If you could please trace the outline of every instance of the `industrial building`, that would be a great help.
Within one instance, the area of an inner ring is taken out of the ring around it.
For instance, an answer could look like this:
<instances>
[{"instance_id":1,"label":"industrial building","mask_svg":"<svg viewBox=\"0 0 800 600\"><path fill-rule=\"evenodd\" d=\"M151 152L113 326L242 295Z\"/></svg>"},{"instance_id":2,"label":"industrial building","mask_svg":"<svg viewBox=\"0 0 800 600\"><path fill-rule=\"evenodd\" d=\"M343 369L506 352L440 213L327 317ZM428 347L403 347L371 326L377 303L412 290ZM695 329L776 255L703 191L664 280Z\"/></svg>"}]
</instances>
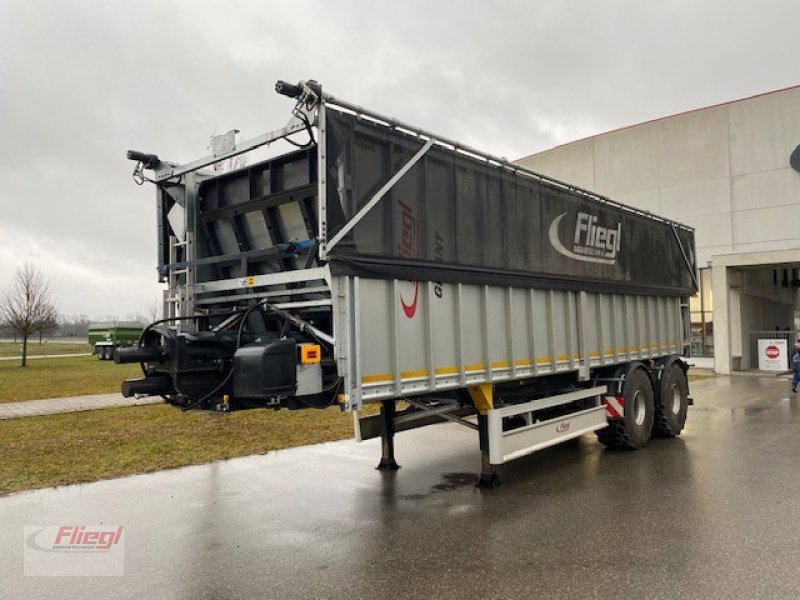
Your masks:
<instances>
[{"instance_id":1,"label":"industrial building","mask_svg":"<svg viewBox=\"0 0 800 600\"><path fill-rule=\"evenodd\" d=\"M690 301L692 355L712 357L718 374L757 367L757 338L783 336L790 342L797 335L800 256L800 174L790 166L790 156L800 144L800 85L642 123L566 144L520 159L519 163L540 172L696 228L699 293Z\"/></svg>"}]
</instances>

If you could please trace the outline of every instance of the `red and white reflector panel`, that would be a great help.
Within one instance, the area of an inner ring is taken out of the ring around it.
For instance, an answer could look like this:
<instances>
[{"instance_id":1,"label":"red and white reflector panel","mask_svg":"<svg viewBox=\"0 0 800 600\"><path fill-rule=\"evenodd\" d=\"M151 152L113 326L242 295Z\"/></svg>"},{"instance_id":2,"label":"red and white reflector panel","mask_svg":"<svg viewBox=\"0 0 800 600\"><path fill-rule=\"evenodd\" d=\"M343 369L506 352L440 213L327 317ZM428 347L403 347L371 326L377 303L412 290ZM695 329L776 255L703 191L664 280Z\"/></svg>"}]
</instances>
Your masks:
<instances>
[{"instance_id":1,"label":"red and white reflector panel","mask_svg":"<svg viewBox=\"0 0 800 600\"><path fill-rule=\"evenodd\" d=\"M604 402L607 418L612 419L624 419L624 400L623 396L604 396Z\"/></svg>"}]
</instances>

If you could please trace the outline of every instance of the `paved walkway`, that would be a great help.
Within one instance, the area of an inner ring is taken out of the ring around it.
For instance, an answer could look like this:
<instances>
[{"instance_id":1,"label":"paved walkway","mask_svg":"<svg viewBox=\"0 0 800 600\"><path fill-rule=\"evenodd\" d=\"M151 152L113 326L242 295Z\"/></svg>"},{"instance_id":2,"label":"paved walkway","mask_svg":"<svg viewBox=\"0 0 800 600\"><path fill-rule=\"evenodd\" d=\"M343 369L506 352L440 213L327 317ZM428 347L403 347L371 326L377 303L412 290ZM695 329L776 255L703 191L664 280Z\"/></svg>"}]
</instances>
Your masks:
<instances>
[{"instance_id":1,"label":"paved walkway","mask_svg":"<svg viewBox=\"0 0 800 600\"><path fill-rule=\"evenodd\" d=\"M13 402L0 404L0 420L83 411L124 406L143 405L161 403L162 399L158 397L126 398L118 393L105 394Z\"/></svg>"},{"instance_id":2,"label":"paved walkway","mask_svg":"<svg viewBox=\"0 0 800 600\"><path fill-rule=\"evenodd\" d=\"M93 353L70 353L68 354L56 354L34 355L28 355L27 360L32 360L50 358L79 357L84 356L91 356ZM5 357L0 357L0 361L21 361L22 356L3 356Z\"/></svg>"}]
</instances>

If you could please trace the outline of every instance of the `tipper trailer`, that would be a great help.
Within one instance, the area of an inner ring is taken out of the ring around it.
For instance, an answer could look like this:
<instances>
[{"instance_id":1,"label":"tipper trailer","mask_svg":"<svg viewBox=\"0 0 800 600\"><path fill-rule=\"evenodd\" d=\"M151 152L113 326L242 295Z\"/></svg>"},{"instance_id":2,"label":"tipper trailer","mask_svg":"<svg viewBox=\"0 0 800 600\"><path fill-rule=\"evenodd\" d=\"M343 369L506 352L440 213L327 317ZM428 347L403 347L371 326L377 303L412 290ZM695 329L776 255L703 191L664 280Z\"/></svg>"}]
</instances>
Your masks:
<instances>
[{"instance_id":1,"label":"tipper trailer","mask_svg":"<svg viewBox=\"0 0 800 600\"><path fill-rule=\"evenodd\" d=\"M143 328L141 324L137 322L119 322L115 321L110 323L93 323L88 326L88 342L93 348L93 354L97 355L99 360L112 360L115 348L119 347L130 346L136 344L142 332Z\"/></svg>"},{"instance_id":2,"label":"tipper trailer","mask_svg":"<svg viewBox=\"0 0 800 600\"><path fill-rule=\"evenodd\" d=\"M477 430L482 459L481 484L496 483L495 465L592 431L609 447L642 448L652 435L675 436L683 429L687 410L688 297L696 290L693 229L614 201L331 96L312 80L295 85L279 81L275 90L296 102L287 126L246 141L237 141L234 132L212 139L212 155L184 164L163 161L156 155L130 151L136 181L155 183L158 219L158 270L166 285L164 318L145 328L137 347L117 350L115 361L142 363L143 378L123 382L124 395L153 394L180 408L225 411L254 408L339 408L354 413L357 439L382 437L381 469L395 469L394 433L448 419ZM295 145L294 150L220 175L209 167L283 139ZM380 403L379 415L359 416L369 403Z\"/></svg>"}]
</instances>

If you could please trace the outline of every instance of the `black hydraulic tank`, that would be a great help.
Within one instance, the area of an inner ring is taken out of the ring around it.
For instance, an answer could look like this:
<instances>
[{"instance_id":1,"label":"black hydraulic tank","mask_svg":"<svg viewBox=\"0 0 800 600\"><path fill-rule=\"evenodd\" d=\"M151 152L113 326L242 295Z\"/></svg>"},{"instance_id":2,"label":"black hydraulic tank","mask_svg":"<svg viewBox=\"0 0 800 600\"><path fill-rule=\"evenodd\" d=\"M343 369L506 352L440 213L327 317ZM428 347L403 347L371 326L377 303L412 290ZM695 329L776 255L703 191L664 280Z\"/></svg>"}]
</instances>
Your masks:
<instances>
[{"instance_id":1,"label":"black hydraulic tank","mask_svg":"<svg viewBox=\"0 0 800 600\"><path fill-rule=\"evenodd\" d=\"M233 389L233 397L239 399L264 399L293 393L296 387L296 343L293 338L274 340L265 343L248 345L238 349L234 354Z\"/></svg>"}]
</instances>

